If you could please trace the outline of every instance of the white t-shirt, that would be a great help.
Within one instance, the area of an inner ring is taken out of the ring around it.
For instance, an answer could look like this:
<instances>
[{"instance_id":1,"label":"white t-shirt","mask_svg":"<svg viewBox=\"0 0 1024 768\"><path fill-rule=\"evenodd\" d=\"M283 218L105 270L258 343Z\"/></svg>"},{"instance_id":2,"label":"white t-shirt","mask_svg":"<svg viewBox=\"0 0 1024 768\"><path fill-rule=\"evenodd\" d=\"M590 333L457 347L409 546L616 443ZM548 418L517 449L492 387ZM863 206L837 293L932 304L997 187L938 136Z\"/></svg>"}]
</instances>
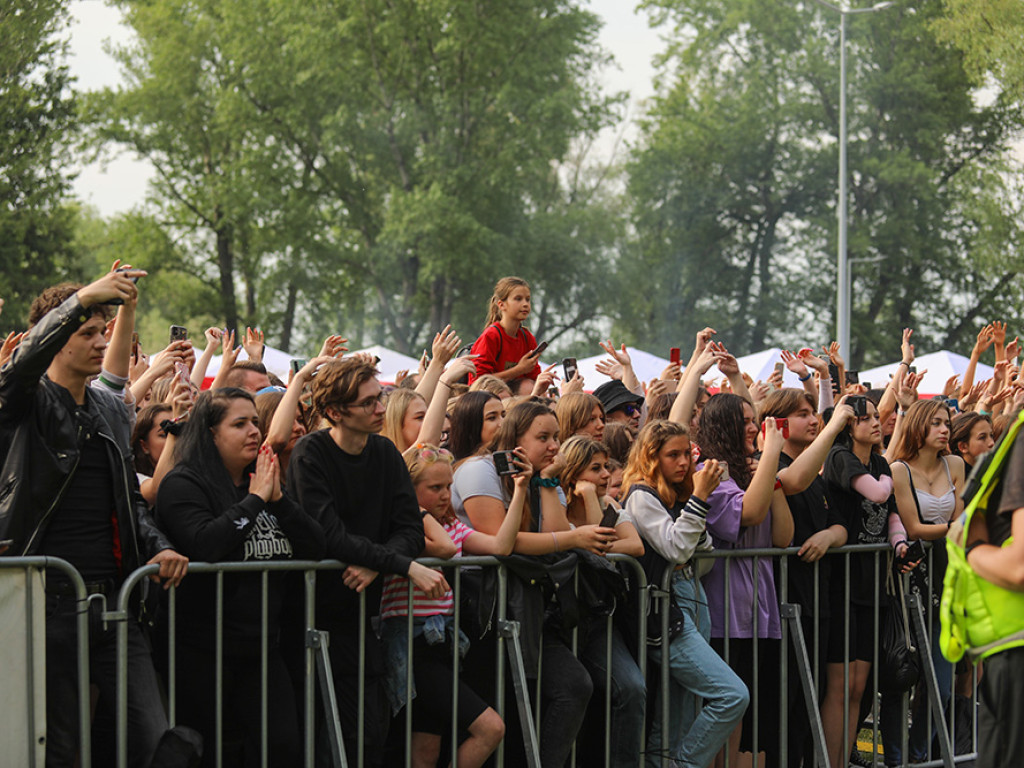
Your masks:
<instances>
[{"instance_id":1,"label":"white t-shirt","mask_svg":"<svg viewBox=\"0 0 1024 768\"><path fill-rule=\"evenodd\" d=\"M454 473L452 489L452 505L458 519L468 526L473 527L464 509L464 501L472 497L483 496L497 499L507 508L511 500L506 494L499 475L496 469L491 454L486 456L469 458L458 467ZM564 505L565 497L562 489L558 488L559 501Z\"/></svg>"}]
</instances>

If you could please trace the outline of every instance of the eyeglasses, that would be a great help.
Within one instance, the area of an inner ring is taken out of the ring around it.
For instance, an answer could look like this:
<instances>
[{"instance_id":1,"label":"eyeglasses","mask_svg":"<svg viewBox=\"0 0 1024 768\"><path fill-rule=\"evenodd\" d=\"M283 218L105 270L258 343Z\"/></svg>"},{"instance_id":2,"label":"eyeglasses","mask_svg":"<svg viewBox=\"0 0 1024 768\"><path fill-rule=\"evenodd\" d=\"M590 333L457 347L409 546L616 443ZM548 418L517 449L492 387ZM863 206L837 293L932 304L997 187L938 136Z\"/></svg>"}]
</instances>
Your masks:
<instances>
[{"instance_id":1,"label":"eyeglasses","mask_svg":"<svg viewBox=\"0 0 1024 768\"><path fill-rule=\"evenodd\" d=\"M422 443L418 443L413 446L411 450L415 451L414 457L427 463L432 463L443 460L451 464L454 459L452 454L447 450L442 448L438 448Z\"/></svg>"},{"instance_id":2,"label":"eyeglasses","mask_svg":"<svg viewBox=\"0 0 1024 768\"><path fill-rule=\"evenodd\" d=\"M622 410L630 417L638 416L641 412L641 408L634 404L627 404L620 409Z\"/></svg>"},{"instance_id":3,"label":"eyeglasses","mask_svg":"<svg viewBox=\"0 0 1024 768\"><path fill-rule=\"evenodd\" d=\"M360 402L352 404L346 407L360 409L367 413L371 413L375 410L377 405L386 403L387 395L383 390L378 396L370 398Z\"/></svg>"}]
</instances>

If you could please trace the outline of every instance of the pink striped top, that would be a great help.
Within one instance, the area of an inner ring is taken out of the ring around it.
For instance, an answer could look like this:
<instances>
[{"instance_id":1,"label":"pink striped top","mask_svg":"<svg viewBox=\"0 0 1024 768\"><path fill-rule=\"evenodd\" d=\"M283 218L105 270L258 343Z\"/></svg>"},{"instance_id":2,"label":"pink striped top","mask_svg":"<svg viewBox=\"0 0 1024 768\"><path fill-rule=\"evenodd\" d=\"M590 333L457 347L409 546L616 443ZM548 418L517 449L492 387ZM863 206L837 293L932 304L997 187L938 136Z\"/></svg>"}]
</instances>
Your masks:
<instances>
[{"instance_id":1,"label":"pink striped top","mask_svg":"<svg viewBox=\"0 0 1024 768\"><path fill-rule=\"evenodd\" d=\"M408 611L408 579L400 576L390 575L385 578L381 603L381 619L398 616L406 616ZM418 617L427 617L440 614L448 615L454 613L454 600L453 593L450 589L442 598L435 600L427 598L426 594L418 588L413 587L413 616ZM464 541L474 530L455 518L452 522L444 524L444 529L456 547L455 558L462 555Z\"/></svg>"}]
</instances>

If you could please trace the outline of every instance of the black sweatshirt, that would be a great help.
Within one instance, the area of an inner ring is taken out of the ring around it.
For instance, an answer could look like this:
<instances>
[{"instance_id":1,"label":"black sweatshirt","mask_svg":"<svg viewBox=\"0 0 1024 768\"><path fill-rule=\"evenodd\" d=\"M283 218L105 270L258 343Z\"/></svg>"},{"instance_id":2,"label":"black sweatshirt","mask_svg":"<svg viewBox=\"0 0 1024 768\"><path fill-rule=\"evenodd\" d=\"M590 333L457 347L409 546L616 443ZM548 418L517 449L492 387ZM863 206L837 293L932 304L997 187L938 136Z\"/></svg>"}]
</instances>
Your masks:
<instances>
[{"instance_id":1,"label":"black sweatshirt","mask_svg":"<svg viewBox=\"0 0 1024 768\"><path fill-rule=\"evenodd\" d=\"M237 562L259 560L304 559L319 560L324 554L323 534L315 520L308 516L286 495L276 502L267 502L243 488L234 488L236 503L225 509L204 480L189 468L179 465L166 475L159 487L156 509L158 524L170 537L178 551L196 562ZM224 634L226 643L257 643L260 637L262 579L260 574L226 574L224 578ZM216 606L216 579L215 575L198 574L185 577L179 592L180 627L198 628L198 632L190 632L180 641L207 646L212 643ZM278 630L278 621L283 595L283 574L271 574L268 583L268 626L273 646Z\"/></svg>"},{"instance_id":2,"label":"black sweatshirt","mask_svg":"<svg viewBox=\"0 0 1024 768\"><path fill-rule=\"evenodd\" d=\"M413 485L402 456L390 441L372 434L360 455L350 455L339 448L327 430L320 430L299 440L292 452L288 469L288 492L322 527L326 541L327 556L350 564L361 565L382 573L406 575L412 560L420 555L425 545L423 526ZM317 590L319 623L336 626L346 618L342 614L357 606L356 593L344 586L339 572L321 573ZM382 578L377 578L371 585L368 596L368 616L378 613Z\"/></svg>"}]
</instances>

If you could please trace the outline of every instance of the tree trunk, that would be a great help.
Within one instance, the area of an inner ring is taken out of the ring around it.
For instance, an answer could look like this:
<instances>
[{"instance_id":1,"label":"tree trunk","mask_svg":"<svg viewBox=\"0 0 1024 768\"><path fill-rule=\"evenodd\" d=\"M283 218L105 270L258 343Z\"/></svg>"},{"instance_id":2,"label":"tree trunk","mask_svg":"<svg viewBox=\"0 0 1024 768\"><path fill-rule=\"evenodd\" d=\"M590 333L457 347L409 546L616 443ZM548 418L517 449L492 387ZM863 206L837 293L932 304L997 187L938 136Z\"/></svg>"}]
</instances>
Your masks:
<instances>
[{"instance_id":1,"label":"tree trunk","mask_svg":"<svg viewBox=\"0 0 1024 768\"><path fill-rule=\"evenodd\" d=\"M287 351L290 351L292 332L293 334L295 315L297 302L298 286L293 282L289 282L287 288L287 297L280 339L281 348Z\"/></svg>"},{"instance_id":2,"label":"tree trunk","mask_svg":"<svg viewBox=\"0 0 1024 768\"><path fill-rule=\"evenodd\" d=\"M233 234L232 227L228 224L218 223L215 228L216 247L220 281L220 296L226 327L238 331L238 319L234 285L234 263Z\"/></svg>"}]
</instances>

